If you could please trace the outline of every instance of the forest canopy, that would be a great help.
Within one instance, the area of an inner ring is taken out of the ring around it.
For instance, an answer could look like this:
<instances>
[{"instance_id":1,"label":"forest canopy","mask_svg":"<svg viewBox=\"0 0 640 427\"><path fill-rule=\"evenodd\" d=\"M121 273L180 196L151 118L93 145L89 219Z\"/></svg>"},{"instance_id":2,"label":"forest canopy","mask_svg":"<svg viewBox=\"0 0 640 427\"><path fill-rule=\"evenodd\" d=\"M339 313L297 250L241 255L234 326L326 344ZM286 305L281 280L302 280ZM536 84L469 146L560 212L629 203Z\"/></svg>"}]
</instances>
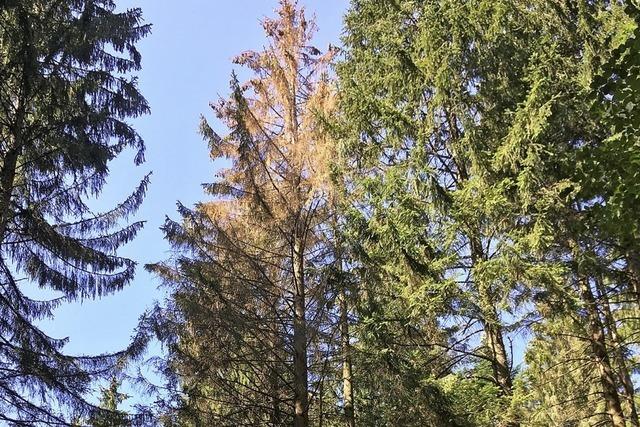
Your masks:
<instances>
[{"instance_id":1,"label":"forest canopy","mask_svg":"<svg viewBox=\"0 0 640 427\"><path fill-rule=\"evenodd\" d=\"M349 0L340 39L325 47L315 45L318 29L312 11L296 0L278 0L274 14L259 21L265 41L234 57L228 92L213 100L201 118L199 132L210 154L214 176L198 204L178 203L177 218L170 211L161 228L171 253L144 266L167 295L145 311L128 347L98 356L71 356L64 351L68 340L51 338L40 328L39 319L55 320L55 307L76 300L95 299L118 291L134 280L137 260L120 255L121 247L134 239L144 222L130 219L143 202L150 176L131 184L132 194L107 212L94 212L89 201L101 194L111 172L108 164L129 148L137 165L144 161L145 145L131 120L151 112L135 77L142 63L136 44L151 31L138 8L121 12L112 0L13 0L0 2L0 423L16 426L264 426L639 427L640 317L640 6L636 1L528 0ZM29 298L26 285L54 291L61 297L44 302ZM140 364L151 341L161 344L161 353ZM152 365L157 382L149 380L141 367Z\"/></svg>"}]
</instances>

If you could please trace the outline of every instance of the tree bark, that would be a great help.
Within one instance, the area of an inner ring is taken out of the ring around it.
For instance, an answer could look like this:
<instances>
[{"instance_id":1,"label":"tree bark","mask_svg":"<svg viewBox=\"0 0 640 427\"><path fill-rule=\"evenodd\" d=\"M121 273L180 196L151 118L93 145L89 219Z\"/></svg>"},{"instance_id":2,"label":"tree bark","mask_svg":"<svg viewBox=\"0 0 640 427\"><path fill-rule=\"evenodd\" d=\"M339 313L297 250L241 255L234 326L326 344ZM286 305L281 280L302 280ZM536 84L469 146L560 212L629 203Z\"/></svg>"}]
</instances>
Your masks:
<instances>
[{"instance_id":1,"label":"tree bark","mask_svg":"<svg viewBox=\"0 0 640 427\"><path fill-rule=\"evenodd\" d=\"M29 96L31 83L29 77L30 69L35 61L35 56L32 39L32 31L26 13L20 8L19 18L24 37L23 50L22 78L20 84L20 90L17 98L15 119L9 129L13 137L8 149L4 154L0 171L0 242L4 241L9 223L12 219L11 201L15 184L17 164L19 158L23 151L24 139L24 128L27 109L25 105Z\"/></svg>"},{"instance_id":2,"label":"tree bark","mask_svg":"<svg viewBox=\"0 0 640 427\"><path fill-rule=\"evenodd\" d=\"M511 396L513 386L510 367L503 336L503 328L496 307L495 299L488 285L483 283L476 283L478 290L479 302L487 345L491 353L492 366L494 377L503 395ZM476 239L471 239L471 253L472 261L474 265L483 258L482 248L480 242Z\"/></svg>"},{"instance_id":3,"label":"tree bark","mask_svg":"<svg viewBox=\"0 0 640 427\"><path fill-rule=\"evenodd\" d=\"M631 249L627 249L626 254L627 268L630 278L631 286L637 302L640 307L640 255L635 250Z\"/></svg>"},{"instance_id":4,"label":"tree bark","mask_svg":"<svg viewBox=\"0 0 640 427\"><path fill-rule=\"evenodd\" d=\"M509 363L504 343L502 327L497 318L497 313L489 313L488 317L485 316L485 332L492 357L494 374L497 382L503 394L507 396L511 396L513 387Z\"/></svg>"},{"instance_id":5,"label":"tree bark","mask_svg":"<svg viewBox=\"0 0 640 427\"><path fill-rule=\"evenodd\" d=\"M16 173L17 162L20 153L19 146L9 149L9 152L5 155L0 172L0 241L4 241L8 225L12 218L11 200L13 191Z\"/></svg>"},{"instance_id":6,"label":"tree bark","mask_svg":"<svg viewBox=\"0 0 640 427\"><path fill-rule=\"evenodd\" d=\"M618 369L619 380L623 386L623 390L622 395L627 402L630 412L629 421L632 427L640 427L639 419L635 402L635 394L634 387L625 358L623 353L622 344L619 338L616 322L612 312L607 294L601 279L597 279L598 292L602 301L603 310L606 324L606 328L608 337L614 347L613 353Z\"/></svg>"},{"instance_id":7,"label":"tree bark","mask_svg":"<svg viewBox=\"0 0 640 427\"><path fill-rule=\"evenodd\" d=\"M612 427L625 427L625 419L621 404L615 373L611 365L607 350L603 325L598 311L593 293L587 279L580 279L579 282L581 298L585 304L588 315L588 323L591 347L599 372L601 385L603 389L603 396L607 405L607 412L611 418Z\"/></svg>"},{"instance_id":8,"label":"tree bark","mask_svg":"<svg viewBox=\"0 0 640 427\"><path fill-rule=\"evenodd\" d=\"M304 245L301 237L298 232L294 239L293 248L293 269L294 295L293 299L294 305L293 339L294 349L294 408L295 412L294 421L294 427L307 427L309 422L308 413L308 377L307 354L306 307L304 271Z\"/></svg>"},{"instance_id":9,"label":"tree bark","mask_svg":"<svg viewBox=\"0 0 640 427\"><path fill-rule=\"evenodd\" d=\"M355 418L353 388L351 348L349 330L348 307L348 303L344 287L342 284L339 296L340 304L340 321L341 339L343 390L344 408L345 423L347 427L356 427Z\"/></svg>"}]
</instances>

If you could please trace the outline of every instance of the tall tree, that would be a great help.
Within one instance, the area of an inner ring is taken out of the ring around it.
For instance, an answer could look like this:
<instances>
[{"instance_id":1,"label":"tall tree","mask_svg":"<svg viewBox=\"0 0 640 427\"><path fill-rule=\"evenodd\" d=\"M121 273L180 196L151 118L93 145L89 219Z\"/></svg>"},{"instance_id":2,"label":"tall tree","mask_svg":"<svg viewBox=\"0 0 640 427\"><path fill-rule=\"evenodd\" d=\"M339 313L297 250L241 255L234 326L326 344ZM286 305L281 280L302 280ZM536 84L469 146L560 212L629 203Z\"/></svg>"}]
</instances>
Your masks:
<instances>
[{"instance_id":1,"label":"tall tree","mask_svg":"<svg viewBox=\"0 0 640 427\"><path fill-rule=\"evenodd\" d=\"M354 0L347 21L345 61L339 66L341 110L344 116L347 193L352 202L352 228L365 270L382 278L370 292L378 306L374 326L396 324L395 338L378 339L389 353L400 354L396 344L417 335L425 339L410 341L413 363L441 346L460 371L496 386L503 405L484 405L497 409L489 425L519 424L509 340L517 338L509 332L534 323L543 324L537 332L556 334L551 341L561 343L562 334L574 334L587 343L579 373L597 373L594 390L608 413L606 420L617 427L634 420L628 358L629 338L618 336L619 324L634 324L628 318L623 321L633 277L633 233L607 222L622 235L611 233L596 219L602 210L631 216L636 182L627 172L637 155L633 135L625 118L625 144L618 144L615 131L593 109L593 85L603 67L606 84L597 105L619 110L632 92L634 77L621 73L634 47L635 9L630 2L413 2L382 2L374 0ZM599 173L612 176L615 188L599 184ZM609 149L625 158L619 166L608 155ZM565 331L548 327L559 315ZM555 316L543 315L544 308L552 306ZM617 87L626 95L615 95L610 86ZM397 306L413 308L399 313ZM425 325L442 334L429 333ZM491 373L483 373L486 362Z\"/></svg>"},{"instance_id":2,"label":"tall tree","mask_svg":"<svg viewBox=\"0 0 640 427\"><path fill-rule=\"evenodd\" d=\"M232 95L212 107L232 133L221 139L203 119L202 130L214 157L231 163L207 189L214 199L190 210L180 205L181 223L167 220L163 231L176 250L174 258L150 267L173 289L169 302L150 318L170 349L166 369L178 390L166 419L179 425L362 425L451 426L638 425L634 378L638 362L637 192L637 129L639 12L632 2L481 0L411 1L353 0L346 21L344 58L338 65L337 112L325 65L329 57L308 46L312 27L293 1L282 0L278 18L263 22L270 43L264 51L243 53L236 61L251 68L253 78L243 85L233 76ZM513 348L525 350L525 364L517 368ZM328 128L321 118L328 113L334 119Z\"/></svg>"},{"instance_id":3,"label":"tall tree","mask_svg":"<svg viewBox=\"0 0 640 427\"><path fill-rule=\"evenodd\" d=\"M629 304L633 299L633 283L629 274L629 242L635 232L632 221L624 232L612 224L612 211L623 218L629 215L634 185L626 170L637 155L626 137L619 138L619 130L603 119L602 112L621 101L619 94L594 96L593 87L598 87L603 75L605 80L618 78L611 72L611 64L619 61L619 51L626 52L633 43L638 20L637 10L630 1L614 4L595 2L591 4L570 4L549 8L543 2L538 8L548 17L543 28L562 35L563 43L550 44L542 55L532 61L539 75L531 75L532 86L541 89L536 92L530 90L526 105L521 108L523 115L546 116L537 128L541 131L525 137L524 141L544 147L535 167L527 166L524 156L516 154L505 144L512 170L520 169L519 178L526 169L535 170L535 178L528 180L528 188L517 195L524 204L543 199L550 188L565 189L556 194L554 203L541 210L539 201L531 211L533 223L546 224L545 259L553 261L564 270L558 286L547 286L539 295L538 303L555 305L556 313L566 317L560 324L571 326L567 331L556 330L556 334L572 334L587 343L581 371L597 373L597 391L611 424L617 426L638 424L628 358L629 337L619 334L630 322L629 310L637 310L637 304ZM554 329L546 318L542 320L543 328ZM617 152L616 162L611 162L611 152ZM575 366L575 360L568 358L563 362ZM610 166L604 174L601 164ZM574 302L570 304L557 303L562 300ZM617 191L611 191L611 184L616 185Z\"/></svg>"},{"instance_id":4,"label":"tall tree","mask_svg":"<svg viewBox=\"0 0 640 427\"><path fill-rule=\"evenodd\" d=\"M520 21L514 4L439 2L400 2L354 1L347 19L346 58L339 66L342 108L345 124L346 173L352 202L356 239L369 269L380 270L392 286L388 291L397 302L385 301L382 311L387 324L397 323L396 334L410 334L409 347L422 348L427 360L441 356L441 365L488 360L492 372L490 377L503 397L512 395L512 371L506 332L506 317L516 306L506 298L521 285L509 268L514 260L504 244L515 225L497 221L507 208L508 202L490 180L487 154L498 131L493 122L476 131L485 112L488 94L507 82L514 83L513 91L518 93L518 66L526 60L518 54L526 40L501 38L500 31L510 32L527 22ZM432 370L435 379L450 372L445 368ZM501 112L512 104L510 97L502 97ZM508 57L512 67L502 68L500 59ZM486 82L489 93L485 96L478 88Z\"/></svg>"},{"instance_id":5,"label":"tall tree","mask_svg":"<svg viewBox=\"0 0 640 427\"><path fill-rule=\"evenodd\" d=\"M340 335L327 325L335 323L335 309L331 310L336 291L326 272L326 267L335 263L333 247L327 240L330 216L329 138L322 130L317 117L330 109L333 99L327 74L327 64L333 52L323 55L309 44L316 27L294 1L282 0L275 19L264 19L263 25L268 41L265 51L241 53L234 61L251 69L252 79L241 85L234 76L231 84L232 96L213 106L215 113L232 132L220 138L203 118L201 132L210 145L212 159L223 158L230 162L230 167L218 173L218 181L206 187L215 201L200 204L193 210L181 208L182 224L168 220L164 228L167 238L178 251L177 259L150 267L170 284L174 290L169 306L177 325L184 325L172 344L172 363L185 396L178 413L191 421L226 425L253 424L308 426L311 419L324 417L325 381L330 368L329 358Z\"/></svg>"},{"instance_id":6,"label":"tall tree","mask_svg":"<svg viewBox=\"0 0 640 427\"><path fill-rule=\"evenodd\" d=\"M134 237L143 224L137 221L123 226L122 221L135 212L142 200L148 180L144 179L129 197L111 210L100 213L92 211L87 201L100 193L106 182L109 162L129 146L136 150L135 164L143 162L144 143L126 119L148 112L148 107L130 73L140 69L140 56L134 44L150 31L150 27L143 24L139 8L117 13L111 0L15 0L2 2L0 6L0 310L0 367L0 421L18 425L64 425L69 421L64 412L72 412L85 419L92 414L103 411L85 400L93 379L108 376L121 354L73 358L62 351L67 340L50 337L37 326L38 319L53 317L53 310L64 301L99 297L119 290L134 278L135 261L117 256L116 250ZM55 291L59 297L51 301L36 301L28 296L32 287ZM134 343L127 351L138 352L139 343Z\"/></svg>"}]
</instances>

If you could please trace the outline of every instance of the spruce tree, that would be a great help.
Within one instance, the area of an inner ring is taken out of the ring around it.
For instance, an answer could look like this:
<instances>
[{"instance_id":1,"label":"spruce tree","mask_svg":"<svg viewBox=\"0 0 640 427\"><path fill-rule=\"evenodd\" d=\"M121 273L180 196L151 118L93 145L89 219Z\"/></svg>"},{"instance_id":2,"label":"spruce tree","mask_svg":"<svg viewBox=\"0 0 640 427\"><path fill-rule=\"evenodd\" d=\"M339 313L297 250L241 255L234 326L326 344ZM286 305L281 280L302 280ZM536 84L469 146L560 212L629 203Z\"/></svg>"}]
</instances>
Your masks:
<instances>
[{"instance_id":1,"label":"spruce tree","mask_svg":"<svg viewBox=\"0 0 640 427\"><path fill-rule=\"evenodd\" d=\"M116 377L113 377L110 382L108 387L102 389L102 395L99 404L100 407L108 411L108 414L99 414L90 420L89 424L92 427L123 427L130 426L131 423L127 415L124 411L119 410L119 405L129 397L119 391L121 384Z\"/></svg>"},{"instance_id":2,"label":"spruce tree","mask_svg":"<svg viewBox=\"0 0 640 427\"><path fill-rule=\"evenodd\" d=\"M575 395L559 403L570 405L574 397L586 405L574 414L591 417L586 423L605 421L617 426L636 422L631 376L634 317L634 209L637 182L632 165L637 157L637 138L633 130L634 71L637 19L633 2L577 2L459 1L429 2L354 0L347 21L345 61L339 66L341 110L343 115L346 190L352 202L350 229L371 289L362 321L370 324L374 341L390 355L406 354L411 366L429 357L439 346L457 368L442 379L437 371L422 370L442 389L467 377L497 391L480 406L494 411L485 425L513 425L530 422L519 414L524 397L518 390L509 343L517 331L538 333L527 359L537 363L528 374L541 370L550 360L540 356L557 342L555 361L576 374L594 375L567 381ZM563 335L575 335L585 355L578 364L573 356ZM597 404L577 396L585 389L596 394ZM564 391L560 380L551 394L556 400Z\"/></svg>"},{"instance_id":3,"label":"spruce tree","mask_svg":"<svg viewBox=\"0 0 640 427\"><path fill-rule=\"evenodd\" d=\"M127 198L112 209L96 213L91 207L91 199L99 195L107 180L110 162L130 146L136 151L135 164L142 163L145 144L126 119L147 113L149 109L131 73L140 69L141 57L134 44L149 31L138 8L117 13L112 0L14 0L1 2L0 9L0 311L0 367L0 421L17 425L67 425L70 412L83 419L102 411L85 400L94 379L109 376L121 354L75 357L63 353L66 340L51 337L38 327L39 319L53 317L55 308L62 302L95 298L118 291L134 278L135 261L117 255L117 249L132 239L142 226L141 222L123 223L140 206L148 181L146 177ZM51 301L40 301L29 298L34 287L54 291L59 297ZM126 351L130 354L139 350L135 343Z\"/></svg>"},{"instance_id":4,"label":"spruce tree","mask_svg":"<svg viewBox=\"0 0 640 427\"><path fill-rule=\"evenodd\" d=\"M218 172L217 181L205 187L215 200L199 204L194 210L180 206L181 222L167 220L163 230L176 251L175 258L148 267L170 285L172 294L166 307L159 309L156 316L169 346L168 370L176 375L176 407L169 410L179 422L224 425L285 425L306 426L327 418L337 405L324 403L336 387L326 379L335 370L331 358L338 345L336 286L328 277L328 266L337 264L328 224L331 218L328 164L330 141L316 118L331 108L333 98L326 68L333 52L324 54L310 45L316 25L295 1L281 0L275 17L262 21L268 43L264 50L241 53L234 61L252 71L250 80L243 84L233 75L230 97L212 105L216 115L231 131L221 138L203 118L201 130L214 159L226 158L231 166Z\"/></svg>"},{"instance_id":5,"label":"spruce tree","mask_svg":"<svg viewBox=\"0 0 640 427\"><path fill-rule=\"evenodd\" d=\"M490 153L493 138L497 139L499 114L517 102L507 95L499 99L488 99L493 92L511 82L514 95L521 91L518 65L524 62L522 51L528 40L500 36L502 30L508 34L529 23L519 20L517 7L510 2L386 2L354 1L347 19L345 60L339 66L341 108L344 115L344 153L348 196L352 201L352 232L368 276L378 277L376 285L367 280L371 286L365 314L382 347L395 358L394 366L421 366L408 392L431 383L433 390L424 389L426 396L438 395L437 381L450 374L450 366L470 367L486 361L491 374L485 376L507 406L513 391L513 372L509 352L507 315L517 308L507 297L523 284L513 276L514 260L507 244L516 224L498 220L509 208L509 202L490 179ZM432 417L444 424L447 412L434 402L408 422L418 425ZM497 104L484 126L489 102ZM419 378L422 374L431 378L429 383ZM523 261L517 268L527 269ZM502 418L504 410L494 415Z\"/></svg>"}]
</instances>

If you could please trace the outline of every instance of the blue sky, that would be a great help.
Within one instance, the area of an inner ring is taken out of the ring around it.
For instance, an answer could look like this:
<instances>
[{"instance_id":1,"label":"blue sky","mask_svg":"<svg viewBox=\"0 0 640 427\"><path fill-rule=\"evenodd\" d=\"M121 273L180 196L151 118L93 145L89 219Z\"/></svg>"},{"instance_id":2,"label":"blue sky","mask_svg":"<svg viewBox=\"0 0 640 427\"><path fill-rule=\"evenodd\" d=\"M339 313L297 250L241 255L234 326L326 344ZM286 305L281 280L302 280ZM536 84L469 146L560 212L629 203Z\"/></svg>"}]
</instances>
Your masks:
<instances>
[{"instance_id":1,"label":"blue sky","mask_svg":"<svg viewBox=\"0 0 640 427\"><path fill-rule=\"evenodd\" d=\"M227 94L230 75L235 66L231 61L232 57L246 50L258 50L266 43L258 20L273 15L277 0L184 0L180 2L161 0L116 0L119 9L142 7L146 22L153 23L153 33L139 44L143 59L143 70L139 73L140 89L151 105L152 114L133 121L147 145L147 162L140 167L133 166L133 153L127 153L112 164L109 185L96 204L104 208L111 207L128 195L147 172L153 171L151 185L145 202L137 218L149 221L137 240L123 249L122 254L138 261L140 265L135 281L123 291L96 301L87 301L67 304L58 309L54 320L44 325L45 330L53 336L71 338L66 350L73 354L95 354L120 350L126 346L141 314L156 300L162 297L157 281L142 269L143 264L162 260L168 256L168 248L159 229L166 215L176 218L175 209L176 200L190 206L204 197L200 184L212 180L216 167L209 158L207 148L197 132L200 114L205 114L222 134L226 131L212 117L208 104ZM342 25L342 17L349 0L306 0L307 13L316 14L319 30L314 44L324 51L329 43L338 44Z\"/></svg>"}]
</instances>

